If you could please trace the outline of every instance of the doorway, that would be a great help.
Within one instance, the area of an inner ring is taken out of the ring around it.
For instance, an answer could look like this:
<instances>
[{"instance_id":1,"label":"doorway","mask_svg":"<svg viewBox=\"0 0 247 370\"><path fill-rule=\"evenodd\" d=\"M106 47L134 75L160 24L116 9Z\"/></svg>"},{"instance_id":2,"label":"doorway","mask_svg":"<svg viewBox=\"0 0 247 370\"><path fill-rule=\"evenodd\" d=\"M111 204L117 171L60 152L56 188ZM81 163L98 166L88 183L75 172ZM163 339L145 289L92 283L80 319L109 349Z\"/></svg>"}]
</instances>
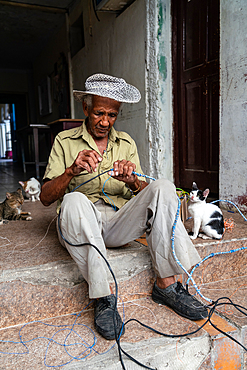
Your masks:
<instances>
[{"instance_id":1,"label":"doorway","mask_svg":"<svg viewBox=\"0 0 247 370\"><path fill-rule=\"evenodd\" d=\"M193 180L197 183L199 188L210 188L211 193L218 194L219 190L219 0L172 0L173 35L173 70L174 92L174 128L175 132L174 143L174 166L175 182L180 188L191 189Z\"/></svg>"},{"instance_id":2,"label":"doorway","mask_svg":"<svg viewBox=\"0 0 247 370\"><path fill-rule=\"evenodd\" d=\"M5 133L9 135L7 135L5 152L5 157L11 157L15 163L17 161L21 162L21 157L20 148L18 144L17 137L17 130L28 125L28 117L27 98L26 94L0 93L0 106L8 106L8 114L4 116L9 117L9 123L10 123L8 132Z\"/></svg>"},{"instance_id":3,"label":"doorway","mask_svg":"<svg viewBox=\"0 0 247 370\"><path fill-rule=\"evenodd\" d=\"M12 160L12 143L11 126L11 122L13 119L11 113L14 108L8 104L0 104L0 160Z\"/></svg>"}]
</instances>

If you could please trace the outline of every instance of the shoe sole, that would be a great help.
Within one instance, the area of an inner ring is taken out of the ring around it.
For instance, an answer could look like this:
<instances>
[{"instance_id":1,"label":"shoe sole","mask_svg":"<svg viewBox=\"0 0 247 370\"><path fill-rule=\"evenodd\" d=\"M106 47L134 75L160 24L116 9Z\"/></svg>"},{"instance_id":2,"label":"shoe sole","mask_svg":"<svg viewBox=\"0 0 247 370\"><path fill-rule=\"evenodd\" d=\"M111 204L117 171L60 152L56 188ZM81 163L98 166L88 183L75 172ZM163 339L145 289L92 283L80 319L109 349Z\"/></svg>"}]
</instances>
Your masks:
<instances>
[{"instance_id":1,"label":"shoe sole","mask_svg":"<svg viewBox=\"0 0 247 370\"><path fill-rule=\"evenodd\" d=\"M97 324L95 324L95 327L98 333L107 340L116 340L115 333L112 335L106 335L106 333L102 332L100 328L99 328ZM122 330L121 336L124 335L125 331L125 326L123 326L123 329L121 327L119 334L118 332L118 338L119 336L119 335L121 331L121 328Z\"/></svg>"}]
</instances>

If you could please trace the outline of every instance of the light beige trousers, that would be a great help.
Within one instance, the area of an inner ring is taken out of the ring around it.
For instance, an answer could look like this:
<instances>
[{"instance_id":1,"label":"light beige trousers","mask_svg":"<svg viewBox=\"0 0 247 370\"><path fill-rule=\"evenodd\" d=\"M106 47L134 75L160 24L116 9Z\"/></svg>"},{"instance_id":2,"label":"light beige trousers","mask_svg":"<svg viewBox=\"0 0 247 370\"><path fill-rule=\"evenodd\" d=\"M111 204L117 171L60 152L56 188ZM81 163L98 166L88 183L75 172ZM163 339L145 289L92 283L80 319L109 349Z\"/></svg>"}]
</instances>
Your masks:
<instances>
[{"instance_id":1,"label":"light beige trousers","mask_svg":"<svg viewBox=\"0 0 247 370\"><path fill-rule=\"evenodd\" d=\"M106 246L115 247L123 245L138 238L146 232L146 237L152 260L152 264L156 274L162 278L179 274L183 272L174 259L171 247L172 228L177 210L178 204L175 186L167 180L161 179L153 182L120 209L116 211L102 200L93 204L84 194L77 192L66 194L61 206L60 225L63 236L72 244L90 243L96 246L106 257ZM71 246L62 239L58 232L59 239L62 245L66 247L72 257L77 264L82 274L89 286L89 298L96 298L110 294L109 284L107 280L106 263L96 250L91 246L75 247ZM175 232L175 249L178 259L187 270L201 260L187 233L179 216Z\"/></svg>"}]
</instances>

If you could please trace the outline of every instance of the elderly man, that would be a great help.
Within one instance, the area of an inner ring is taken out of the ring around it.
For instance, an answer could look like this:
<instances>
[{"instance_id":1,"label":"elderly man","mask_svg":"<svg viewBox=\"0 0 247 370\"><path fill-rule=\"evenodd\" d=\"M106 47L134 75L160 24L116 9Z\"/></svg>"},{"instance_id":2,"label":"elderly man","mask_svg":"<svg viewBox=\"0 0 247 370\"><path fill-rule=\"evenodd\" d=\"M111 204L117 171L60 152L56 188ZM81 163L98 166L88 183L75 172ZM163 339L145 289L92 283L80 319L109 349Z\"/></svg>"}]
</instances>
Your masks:
<instances>
[{"instance_id":1,"label":"elderly man","mask_svg":"<svg viewBox=\"0 0 247 370\"><path fill-rule=\"evenodd\" d=\"M171 234L177 208L177 197L174 185L166 180L162 179L149 183L140 180L133 172L142 173L135 141L126 133L116 131L113 126L117 118L122 103L137 103L140 99L140 91L122 79L97 73L86 80L86 91L74 91L74 96L77 101L81 101L86 118L85 122L78 128L64 131L58 134L54 143L46 170L40 198L43 204L48 206L57 200L57 211L61 206L60 227L65 240L58 234L61 243L68 251L77 264L89 287L89 298L96 298L94 323L97 331L107 339L115 339L115 332L120 333L122 322L120 315L116 312L114 329L114 309L116 300L107 280L107 268L104 260L90 244L95 245L106 257L106 246L111 247L121 246L139 237L145 232L154 270L157 278L153 288L152 298L157 303L167 305L180 315L192 320L207 318L207 310L200 302L190 295L176 279L176 275L183 272L174 259L171 248ZM176 255L187 270L201 260L179 218L176 229L175 238ZM69 244L90 243L82 247L74 247ZM81 184L75 191L71 191Z\"/></svg>"}]
</instances>

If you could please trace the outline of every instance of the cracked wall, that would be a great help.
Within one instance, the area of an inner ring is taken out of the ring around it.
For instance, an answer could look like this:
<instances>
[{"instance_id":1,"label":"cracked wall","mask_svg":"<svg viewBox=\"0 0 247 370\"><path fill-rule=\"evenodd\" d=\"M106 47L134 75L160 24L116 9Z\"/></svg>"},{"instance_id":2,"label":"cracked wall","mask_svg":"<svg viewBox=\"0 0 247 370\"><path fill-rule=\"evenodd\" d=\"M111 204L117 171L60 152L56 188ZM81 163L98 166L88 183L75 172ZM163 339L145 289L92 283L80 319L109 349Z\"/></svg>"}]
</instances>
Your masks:
<instances>
[{"instance_id":1,"label":"cracked wall","mask_svg":"<svg viewBox=\"0 0 247 370\"><path fill-rule=\"evenodd\" d=\"M220 40L221 40L220 51L220 83L221 87L220 96L220 173L219 177L220 181L220 198L233 201L243 210L247 210L247 152L246 148L247 136L246 113L247 115L247 96L246 92L247 80L247 51L246 47L247 43L246 23L247 15L247 4L245 0L237 0L233 1L225 0L220 1L221 7L220 11L221 17L220 27L221 31Z\"/></svg>"}]
</instances>

